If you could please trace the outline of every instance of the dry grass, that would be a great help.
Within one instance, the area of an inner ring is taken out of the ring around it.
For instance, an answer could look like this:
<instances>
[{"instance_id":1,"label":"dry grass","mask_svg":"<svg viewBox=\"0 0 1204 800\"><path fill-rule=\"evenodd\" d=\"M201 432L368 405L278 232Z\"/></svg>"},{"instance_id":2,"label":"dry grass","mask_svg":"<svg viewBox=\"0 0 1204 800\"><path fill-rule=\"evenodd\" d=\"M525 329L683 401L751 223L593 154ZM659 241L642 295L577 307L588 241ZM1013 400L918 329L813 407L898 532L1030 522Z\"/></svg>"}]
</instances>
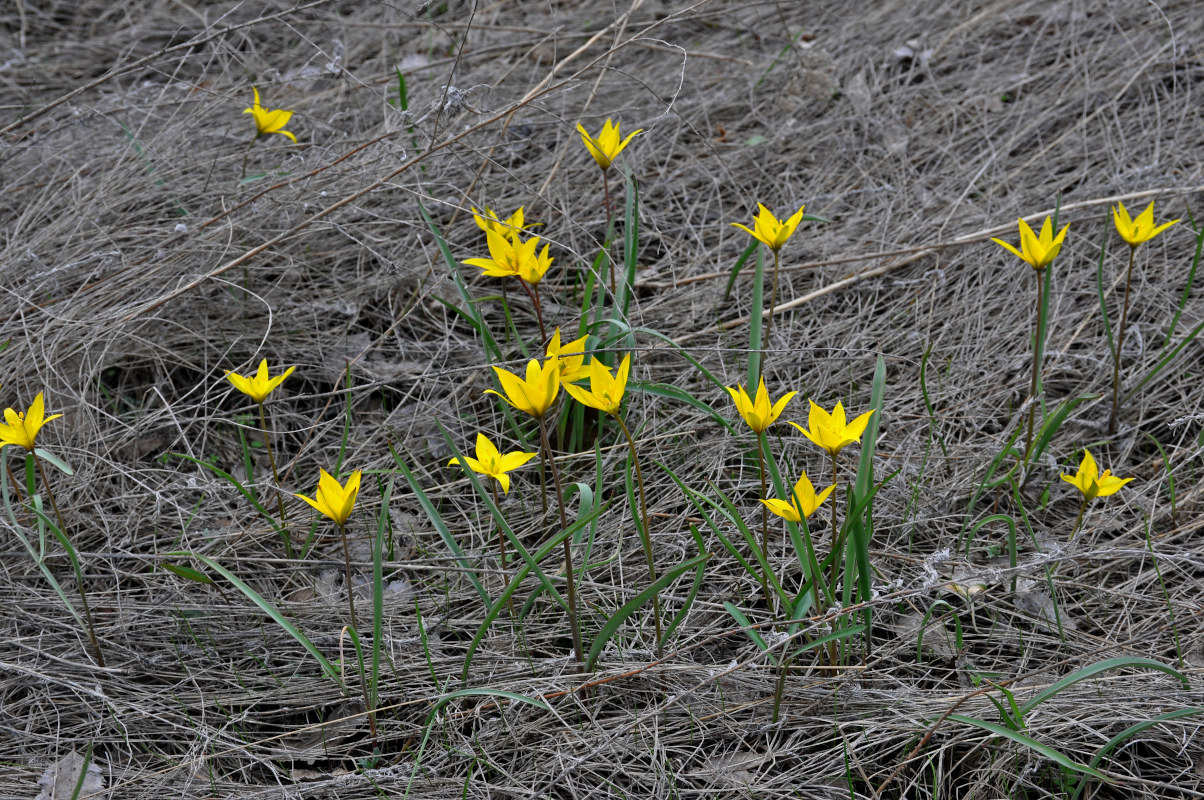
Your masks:
<instances>
[{"instance_id":1,"label":"dry grass","mask_svg":"<svg viewBox=\"0 0 1204 800\"><path fill-rule=\"evenodd\" d=\"M289 489L305 493L340 454L347 366L353 419L344 462L370 470L391 470L390 441L417 471L474 560L493 553L491 523L448 457L435 418L465 447L479 428L502 435L480 341L440 300L461 303L417 206L428 207L460 259L483 249L467 206L526 207L557 256L545 295L558 325L577 326L565 276L594 260L604 228L598 175L572 128L612 116L646 131L624 154L641 186L641 267L632 321L676 339L723 381L743 382L748 332L749 277L723 302L725 274L748 240L728 222L749 220L756 202L823 215L788 245L781 294L794 310L778 315L765 370L771 385L801 389L821 403L864 407L877 353L888 366L879 473L901 470L875 501L876 630L870 662L836 676L806 668L789 681L782 724L768 724L776 673L721 608L758 590L720 551L666 661L652 664L650 635L631 626L605 655L589 694L576 693L563 613L539 605L525 628L530 658L500 624L478 652L467 685L548 697L555 713L467 698L441 712L412 797L849 797L867 797L893 773L884 797L1045 797L1056 790L1056 769L1030 752L948 722L905 764L930 722L964 698L979 673L1041 686L1099 659L1135 654L1182 666L1194 689L1156 673L1112 673L1043 704L1029 733L1083 762L1127 725L1203 701L1200 527L1200 344L1192 343L1161 381L1129 403L1120 436L1106 437L1107 402L1085 403L1062 429L1022 497L1036 541L1023 536L1019 569L1007 570L1002 526L984 527L967 556L955 549L964 524L994 511L1021 513L1007 492L992 492L966 517L975 479L1019 423L1028 383L1032 285L1027 268L984 238L1060 200L1072 230L1058 268L1044 378L1049 399L1107 391L1111 370L1093 279L1109 198L1156 199L1160 219L1198 214L1204 127L1196 85L1204 74L1204 19L1192 3L957 2L805 3L540 2L163 4L61 1L8 4L0 12L4 404L24 405L42 389L58 419L43 440L78 471L57 481L110 666L92 666L84 635L14 538L6 533L0 593L0 796L28 797L46 766L90 741L112 797L402 796L432 700L457 687L466 645L484 612L407 489L395 493L381 720L385 754L374 771L355 766L370 749L364 717L315 727L363 710L320 675L298 645L237 592L188 583L159 568L176 549L207 554L248 580L335 659L345 618L338 540L324 525L308 558L286 562L275 536L222 481L164 452L187 453L241 471L236 421L254 428L253 410L221 377L260 360L299 367L271 408ZM756 463L704 413L641 395L630 406L647 465L659 459L700 491L710 479L755 508ZM1105 766L1120 782L1095 796L1197 797L1204 793L1204 741L1192 717L1146 730ZM1186 221L1142 250L1124 372L1141 375L1158 360L1194 247ZM615 500L599 528L598 551L625 555L591 570L581 585L587 631L642 585L641 555L622 497L621 448L603 454ZM1087 444L1132 485L1090 511L1083 534L1066 544L1078 503L1058 479ZM663 473L649 469L657 558L666 566L693 555L688 505ZM727 397L657 338L638 336L636 377L679 385L731 416ZM257 142L240 186L252 84L268 107L293 109L298 146L276 136ZM926 658L916 661L917 620L938 596L956 605L966 640L958 651L930 629ZM530 544L541 538L531 471L502 505ZM986 580L972 614L942 586L967 573ZM773 443L796 464L821 464L798 436ZM373 478L357 513L361 539L381 500ZM1054 561L1062 634L1050 618L1044 570ZM412 115L394 109L396 64L406 70ZM1177 326L1177 339L1204 319L1197 289ZM570 480L592 480L593 457L565 459ZM1166 448L1178 492L1173 518L1163 460L1149 436ZM517 324L529 342L537 327L511 293ZM995 720L994 708L977 696L958 711ZM918 376L928 349L931 423ZM1113 287L1124 263L1109 254L1105 284ZM480 306L500 337L501 304ZM496 282L472 280L476 296L497 294ZM676 612L688 586L679 584L664 600ZM70 586L67 560L54 556L51 568ZM425 657L414 602L429 630Z\"/></svg>"}]
</instances>

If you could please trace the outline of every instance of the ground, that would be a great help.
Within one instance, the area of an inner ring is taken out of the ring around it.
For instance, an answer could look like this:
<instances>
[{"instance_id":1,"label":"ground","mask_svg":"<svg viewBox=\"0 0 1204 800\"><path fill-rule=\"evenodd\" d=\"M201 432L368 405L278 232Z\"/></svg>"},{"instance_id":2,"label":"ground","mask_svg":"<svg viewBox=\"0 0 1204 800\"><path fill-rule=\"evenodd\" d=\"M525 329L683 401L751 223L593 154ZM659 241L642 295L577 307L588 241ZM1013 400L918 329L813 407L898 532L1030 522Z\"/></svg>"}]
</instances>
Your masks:
<instances>
[{"instance_id":1,"label":"ground","mask_svg":"<svg viewBox=\"0 0 1204 800\"><path fill-rule=\"evenodd\" d=\"M0 652L0 796L57 798L77 796L142 797L1199 797L1204 788L1201 502L1203 301L1195 285L1204 134L1196 85L1204 74L1204 19L1192 2L668 2L199 2L20 0L0 8L1 404L23 411L43 392L42 473L18 443L5 447ZM539 448L538 426L491 395L495 365L521 373L556 326L573 340L585 326L600 359L633 356L625 419L639 455L665 635L658 659L635 479L620 427L559 399L550 424L571 532L587 669L576 665L568 617L560 519L550 470L541 504L539 458L516 471L497 508L513 537L502 569L488 487L447 462L484 432L505 450ZM762 515L758 446L723 387L746 384L760 348L750 320L771 306L773 254L763 247L764 297L755 291L756 254L741 261L758 202L780 216L811 214L781 249L778 300L760 363L772 397L799 391L764 441L787 489L802 468L827 487L832 462L785 421L808 425L809 402L876 414L864 439L841 452L834 494L809 521L815 556L828 557L836 512L848 592L811 601L813 567L780 518L770 517L767 559L782 593L755 574ZM538 289L545 332L522 288L459 263L488 253L470 209L518 209L555 260ZM320 470L364 477L345 535L293 494L313 494ZM1070 228L1055 262L1040 273L990 239L1019 243L1017 217L1038 228L1048 215ZM640 131L604 177L575 128L597 132L607 118ZM1135 215L1153 201L1156 221L1182 221L1131 251L1112 223L1118 202ZM1129 484L1088 504L1069 482L1085 451ZM273 375L297 367L260 408L224 376L252 373L265 358ZM1049 285L1037 397L1030 399L1039 278ZM255 135L252 88L265 108L293 111L283 134ZM1117 429L1111 431L1113 363L1124 313ZM361 629L349 633L348 575ZM1038 430L1025 457L1030 408Z\"/></svg>"}]
</instances>

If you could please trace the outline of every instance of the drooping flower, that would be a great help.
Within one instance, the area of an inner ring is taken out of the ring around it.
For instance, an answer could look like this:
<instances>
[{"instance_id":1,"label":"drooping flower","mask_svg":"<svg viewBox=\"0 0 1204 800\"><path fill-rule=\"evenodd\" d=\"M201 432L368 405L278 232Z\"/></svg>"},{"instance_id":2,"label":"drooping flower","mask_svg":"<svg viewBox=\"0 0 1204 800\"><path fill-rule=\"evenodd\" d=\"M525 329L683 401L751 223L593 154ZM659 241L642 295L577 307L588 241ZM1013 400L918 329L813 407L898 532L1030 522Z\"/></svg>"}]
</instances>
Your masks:
<instances>
[{"instance_id":1,"label":"drooping flower","mask_svg":"<svg viewBox=\"0 0 1204 800\"><path fill-rule=\"evenodd\" d=\"M484 275L494 277L521 277L525 274L530 274L535 267L527 263L536 261L535 250L539 242L539 237L533 237L524 242L516 235L512 238L493 230L486 230L490 258L473 258L465 260L464 264L482 268Z\"/></svg>"},{"instance_id":2,"label":"drooping flower","mask_svg":"<svg viewBox=\"0 0 1204 800\"><path fill-rule=\"evenodd\" d=\"M630 369L630 354L626 354L614 375L599 359L593 359L589 365L590 389L587 391L571 383L565 383L564 388L572 397L587 406L612 415L617 414L622 403Z\"/></svg>"},{"instance_id":3,"label":"drooping flower","mask_svg":"<svg viewBox=\"0 0 1204 800\"><path fill-rule=\"evenodd\" d=\"M562 345L559 328L557 327L547 346L547 358L552 359L558 359L560 364L560 381L564 384L576 383L588 378L590 374L588 365L585 361L585 347L589 336L585 336Z\"/></svg>"},{"instance_id":4,"label":"drooping flower","mask_svg":"<svg viewBox=\"0 0 1204 800\"><path fill-rule=\"evenodd\" d=\"M474 220L480 229L488 234L491 231L504 235L516 241L524 226L524 208L520 207L508 218L502 221L493 209L486 207L484 213L480 212L476 207L471 207Z\"/></svg>"},{"instance_id":5,"label":"drooping flower","mask_svg":"<svg viewBox=\"0 0 1204 800\"><path fill-rule=\"evenodd\" d=\"M613 161L626 146L634 136L642 132L642 129L638 129L621 140L619 123L612 124L611 118L607 118L600 133L595 137L591 136L579 122L576 127L587 149L603 171L608 170Z\"/></svg>"},{"instance_id":6,"label":"drooping flower","mask_svg":"<svg viewBox=\"0 0 1204 800\"><path fill-rule=\"evenodd\" d=\"M1160 233L1181 220L1177 219L1155 226L1153 218L1153 201L1135 219L1131 218L1123 204L1118 201L1118 206L1112 209L1116 229L1120 235L1131 247L1135 248L1141 244L1152 239Z\"/></svg>"},{"instance_id":7,"label":"drooping flower","mask_svg":"<svg viewBox=\"0 0 1204 800\"><path fill-rule=\"evenodd\" d=\"M812 483L804 471L798 481L793 488L793 496L790 502L777 499L762 499L761 501L773 514L798 524L803 518L809 518L835 488L835 484L816 494Z\"/></svg>"},{"instance_id":8,"label":"drooping flower","mask_svg":"<svg viewBox=\"0 0 1204 800\"><path fill-rule=\"evenodd\" d=\"M1097 463L1088 450L1084 448L1084 455L1076 473L1072 475L1062 474L1061 479L1076 487L1082 494L1085 502L1100 497L1108 496L1114 494L1124 485L1135 478L1120 478L1111 474L1109 469L1099 474Z\"/></svg>"},{"instance_id":9,"label":"drooping flower","mask_svg":"<svg viewBox=\"0 0 1204 800\"><path fill-rule=\"evenodd\" d=\"M770 210L762 204L758 203L758 213L754 218L754 229L739 223L730 223L736 227L741 228L763 243L775 252L779 251L793 234L802 219L805 206L800 206L797 212L783 222L778 220Z\"/></svg>"},{"instance_id":10,"label":"drooping flower","mask_svg":"<svg viewBox=\"0 0 1204 800\"><path fill-rule=\"evenodd\" d=\"M476 458L463 456L463 466L477 473L497 480L504 492L508 493L511 478L507 473L522 466L537 455L520 451L514 451L503 455L483 433L478 433L476 441ZM459 459L454 458L449 461L449 466L460 463Z\"/></svg>"},{"instance_id":11,"label":"drooping flower","mask_svg":"<svg viewBox=\"0 0 1204 800\"><path fill-rule=\"evenodd\" d=\"M754 432L760 433L766 429L779 417L786 405L798 393L794 391L786 393L775 403L771 404L763 376L754 397L750 398L744 387L725 387L731 396L742 418Z\"/></svg>"},{"instance_id":12,"label":"drooping flower","mask_svg":"<svg viewBox=\"0 0 1204 800\"><path fill-rule=\"evenodd\" d=\"M281 374L273 378L269 378L267 360L263 358L255 375L245 376L229 371L224 375L237 389L250 397L257 403L263 403L269 394L276 388L295 370L295 366L288 368Z\"/></svg>"},{"instance_id":13,"label":"drooping flower","mask_svg":"<svg viewBox=\"0 0 1204 800\"><path fill-rule=\"evenodd\" d=\"M846 425L846 414L839 400L830 414L811 400L808 420L809 430L803 428L794 422L790 423L811 441L834 457L848 444L859 442L874 410L865 413Z\"/></svg>"},{"instance_id":14,"label":"drooping flower","mask_svg":"<svg viewBox=\"0 0 1204 800\"><path fill-rule=\"evenodd\" d=\"M243 113L251 113L257 129L256 138L265 134L277 133L286 136L296 143L295 134L283 129L293 115L293 111L277 110L272 110L262 107L260 103L257 88L253 87L254 97L253 107L245 109Z\"/></svg>"},{"instance_id":15,"label":"drooping flower","mask_svg":"<svg viewBox=\"0 0 1204 800\"><path fill-rule=\"evenodd\" d=\"M493 366L504 393L490 389L485 391L500 397L515 408L534 417L542 417L553 404L559 392L560 382L560 368L558 359L548 358L541 364L533 358L527 363L525 380L502 368Z\"/></svg>"},{"instance_id":16,"label":"drooping flower","mask_svg":"<svg viewBox=\"0 0 1204 800\"><path fill-rule=\"evenodd\" d=\"M345 486L341 485L338 480L322 469L315 498L311 498L300 494L293 495L304 500L319 512L341 526L345 524L353 509L360 486L362 471L358 469L352 473Z\"/></svg>"},{"instance_id":17,"label":"drooping flower","mask_svg":"<svg viewBox=\"0 0 1204 800\"><path fill-rule=\"evenodd\" d=\"M1052 230L1052 221L1048 216L1044 222L1039 236L1035 234L1029 225L1022 219L1018 220L1021 243L1020 249L998 238L992 238L992 241L1000 245L1039 271L1052 262L1060 252L1069 224L1065 225L1054 237Z\"/></svg>"},{"instance_id":18,"label":"drooping flower","mask_svg":"<svg viewBox=\"0 0 1204 800\"><path fill-rule=\"evenodd\" d=\"M8 445L17 445L31 452L35 449L35 442L38 432L45 423L63 416L61 413L45 417L43 393L39 392L27 412L19 412L12 408L5 409L4 414L5 423L0 423L0 449Z\"/></svg>"}]
</instances>

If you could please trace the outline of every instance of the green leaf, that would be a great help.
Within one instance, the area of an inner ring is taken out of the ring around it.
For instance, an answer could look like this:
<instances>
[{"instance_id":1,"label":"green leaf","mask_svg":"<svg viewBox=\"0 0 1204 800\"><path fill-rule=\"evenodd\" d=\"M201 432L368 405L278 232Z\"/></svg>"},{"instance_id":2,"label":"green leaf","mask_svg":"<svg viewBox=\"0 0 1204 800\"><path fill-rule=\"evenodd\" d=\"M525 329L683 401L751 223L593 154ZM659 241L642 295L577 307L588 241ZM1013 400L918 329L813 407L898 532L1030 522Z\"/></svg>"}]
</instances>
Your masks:
<instances>
[{"instance_id":1,"label":"green leaf","mask_svg":"<svg viewBox=\"0 0 1204 800\"><path fill-rule=\"evenodd\" d=\"M1070 674L1040 692L1021 707L1021 712L1025 717L1034 708L1074 684L1092 677L1106 671L1130 667L1148 669L1165 673L1178 679L1185 690L1190 688L1187 678L1174 668L1152 659L1136 657L1118 657L1094 663Z\"/></svg>"},{"instance_id":2,"label":"green leaf","mask_svg":"<svg viewBox=\"0 0 1204 800\"><path fill-rule=\"evenodd\" d=\"M209 585L215 585L213 580L203 573L190 567L184 565L168 563L161 563L159 566L163 569L172 573L184 579L198 583Z\"/></svg>"},{"instance_id":3,"label":"green leaf","mask_svg":"<svg viewBox=\"0 0 1204 800\"><path fill-rule=\"evenodd\" d=\"M947 719L982 729L1022 745L1057 763L1064 768L1075 772L1089 775L1103 781L1110 782L1108 777L1094 768L1074 761L1060 752L1039 742L1027 735L1018 731L1011 730L1001 725L957 714L950 714Z\"/></svg>"}]
</instances>

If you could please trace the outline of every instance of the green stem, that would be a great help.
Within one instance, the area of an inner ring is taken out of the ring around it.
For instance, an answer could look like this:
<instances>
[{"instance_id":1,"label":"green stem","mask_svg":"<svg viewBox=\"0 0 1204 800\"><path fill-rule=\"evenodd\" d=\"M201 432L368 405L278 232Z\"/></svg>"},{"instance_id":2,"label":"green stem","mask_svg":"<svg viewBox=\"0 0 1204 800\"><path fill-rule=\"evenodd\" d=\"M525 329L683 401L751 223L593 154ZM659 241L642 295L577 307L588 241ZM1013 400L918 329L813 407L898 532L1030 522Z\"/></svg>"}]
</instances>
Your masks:
<instances>
[{"instance_id":1,"label":"green stem","mask_svg":"<svg viewBox=\"0 0 1204 800\"><path fill-rule=\"evenodd\" d=\"M1112 409L1108 429L1109 434L1115 434L1117 429L1119 406L1119 380L1120 362L1125 334L1130 296L1132 271L1135 259L1136 245L1130 245L1130 256L1127 273L1121 321L1119 326L1114 355L1113 388L1112 395Z\"/></svg>"},{"instance_id":2,"label":"green stem","mask_svg":"<svg viewBox=\"0 0 1204 800\"><path fill-rule=\"evenodd\" d=\"M625 422L619 414L615 413L611 415L618 423L626 438L635 468L640 502L640 511L642 519L641 541L645 552L649 575L649 582L654 583L657 578L651 541L651 535L641 468L633 438ZM658 592L653 596L653 608L655 624L656 644L657 660L663 659L663 654L660 605Z\"/></svg>"},{"instance_id":3,"label":"green stem","mask_svg":"<svg viewBox=\"0 0 1204 800\"><path fill-rule=\"evenodd\" d=\"M249 143L243 157L240 177L240 181L245 179L248 159L251 149L259 137L258 132Z\"/></svg>"},{"instance_id":4,"label":"green stem","mask_svg":"<svg viewBox=\"0 0 1204 800\"><path fill-rule=\"evenodd\" d=\"M506 553L506 545L503 530L500 522L498 522L497 529L500 559L500 566L503 577L503 586L506 582L506 570L507 566ZM489 479L494 505L497 507L500 515L500 504L497 489L497 479ZM507 599L510 614L513 622L515 619L515 614L512 594Z\"/></svg>"},{"instance_id":5,"label":"green stem","mask_svg":"<svg viewBox=\"0 0 1204 800\"><path fill-rule=\"evenodd\" d=\"M94 651L99 666L103 668L106 666L98 639L95 633L94 624L82 582L82 574L77 572L77 585L88 628L89 639ZM40 458L38 458L36 451L31 450L36 465L44 487L49 498L61 531L64 537L68 536L66 527ZM77 563L76 568L80 570Z\"/></svg>"},{"instance_id":6,"label":"green stem","mask_svg":"<svg viewBox=\"0 0 1204 800\"><path fill-rule=\"evenodd\" d=\"M769 346L770 335L772 328L774 316L774 311L777 304L779 276L780 255L779 250L773 250L774 256L774 263L771 293L771 298L768 317L766 324L763 349L768 350Z\"/></svg>"},{"instance_id":7,"label":"green stem","mask_svg":"<svg viewBox=\"0 0 1204 800\"><path fill-rule=\"evenodd\" d=\"M605 239L609 242L612 236L613 218L609 189L608 170L603 168L604 190L604 200L607 219L607 226ZM610 289L612 296L616 293L616 283L613 258L608 252L608 256L610 283Z\"/></svg>"},{"instance_id":8,"label":"green stem","mask_svg":"<svg viewBox=\"0 0 1204 800\"><path fill-rule=\"evenodd\" d=\"M1038 386L1038 378L1040 366L1039 361L1043 320L1043 292L1042 271L1036 271L1037 279L1037 320L1034 334L1032 372L1031 385L1029 399L1029 410L1024 458L1027 463L1031 452Z\"/></svg>"},{"instance_id":9,"label":"green stem","mask_svg":"<svg viewBox=\"0 0 1204 800\"><path fill-rule=\"evenodd\" d=\"M352 627L358 636L360 630L356 616L350 562L348 542L344 524L338 524L342 540L345 558L345 581ZM359 673L362 692L366 709L368 713L371 734L374 744L378 741L375 717L375 712L371 703L364 675L364 670L360 668Z\"/></svg>"},{"instance_id":10,"label":"green stem","mask_svg":"<svg viewBox=\"0 0 1204 800\"><path fill-rule=\"evenodd\" d=\"M564 550L570 622L575 657L579 668L585 663L577 611L577 601L572 558L572 537L566 536L564 540ZM543 456L552 474L557 495L560 521L562 531L568 527L560 478L552 453L546 429L545 416L540 416L539 424Z\"/></svg>"},{"instance_id":11,"label":"green stem","mask_svg":"<svg viewBox=\"0 0 1204 800\"><path fill-rule=\"evenodd\" d=\"M538 285L534 285L534 293L532 287L526 280L519 278L520 283L533 303L536 313L541 335L541 344L545 343L548 341L541 309L541 305L538 296Z\"/></svg>"},{"instance_id":12,"label":"green stem","mask_svg":"<svg viewBox=\"0 0 1204 800\"><path fill-rule=\"evenodd\" d=\"M1086 497L1084 497L1081 503L1079 511L1073 528L1068 541L1072 541L1080 528L1083 520L1087 503Z\"/></svg>"},{"instance_id":13,"label":"green stem","mask_svg":"<svg viewBox=\"0 0 1204 800\"><path fill-rule=\"evenodd\" d=\"M765 464L763 431L756 432L758 446L759 468L761 491L761 499L765 499L767 495L767 484ZM768 568L768 510L764 503L760 503L761 507L762 538L761 553L766 569ZM766 603L770 605L770 598L765 573L761 572L760 579L762 591Z\"/></svg>"},{"instance_id":14,"label":"green stem","mask_svg":"<svg viewBox=\"0 0 1204 800\"><path fill-rule=\"evenodd\" d=\"M286 513L282 498L281 483L271 444L264 406L262 400L259 404L259 412L265 448L268 455L273 477L277 490L278 511L281 524L281 537L284 543L287 558L293 559L293 552L291 542L287 527Z\"/></svg>"},{"instance_id":15,"label":"green stem","mask_svg":"<svg viewBox=\"0 0 1204 800\"><path fill-rule=\"evenodd\" d=\"M832 542L831 551L832 563L830 569L830 589L834 598L836 595L841 560L837 552L839 540L838 505L833 492L832 515ZM832 478L834 487L838 482L838 452L831 452L832 468ZM828 645L829 664L835 666L837 662L836 643L834 639Z\"/></svg>"}]
</instances>

